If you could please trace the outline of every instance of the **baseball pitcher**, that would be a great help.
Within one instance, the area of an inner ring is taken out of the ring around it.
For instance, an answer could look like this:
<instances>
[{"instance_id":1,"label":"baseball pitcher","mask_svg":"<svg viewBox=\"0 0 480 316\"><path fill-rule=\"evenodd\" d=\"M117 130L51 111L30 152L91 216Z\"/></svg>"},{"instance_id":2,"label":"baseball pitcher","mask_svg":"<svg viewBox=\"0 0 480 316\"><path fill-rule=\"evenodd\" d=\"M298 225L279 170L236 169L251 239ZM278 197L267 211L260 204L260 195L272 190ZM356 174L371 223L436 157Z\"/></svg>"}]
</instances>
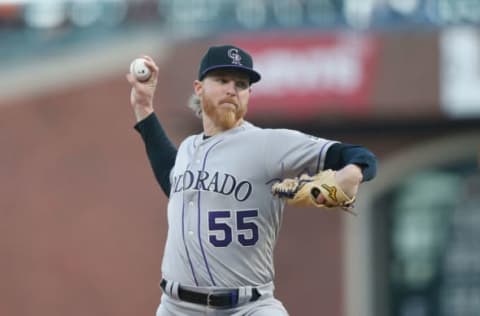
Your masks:
<instances>
[{"instance_id":1,"label":"baseball pitcher","mask_svg":"<svg viewBox=\"0 0 480 316\"><path fill-rule=\"evenodd\" d=\"M202 120L204 132L187 137L177 149L169 140L154 112L153 97L157 83L158 67L150 57L144 56L146 65L153 75L146 81L139 81L132 73L126 76L132 86L131 103L137 122L135 128L140 134L145 144L148 157L158 183L168 197L168 232L163 259L161 286L163 293L156 316L208 315L284 316L288 314L281 302L274 297L274 271L273 254L283 217L283 210L286 203L298 206L328 208L351 211L359 185L373 178L376 172L376 157L364 147L315 137L297 131L285 129L263 129L244 120L253 86L262 76L254 69L251 56L239 47L226 45L210 47L201 60L197 79L193 83L193 96L189 105Z\"/></svg>"}]
</instances>

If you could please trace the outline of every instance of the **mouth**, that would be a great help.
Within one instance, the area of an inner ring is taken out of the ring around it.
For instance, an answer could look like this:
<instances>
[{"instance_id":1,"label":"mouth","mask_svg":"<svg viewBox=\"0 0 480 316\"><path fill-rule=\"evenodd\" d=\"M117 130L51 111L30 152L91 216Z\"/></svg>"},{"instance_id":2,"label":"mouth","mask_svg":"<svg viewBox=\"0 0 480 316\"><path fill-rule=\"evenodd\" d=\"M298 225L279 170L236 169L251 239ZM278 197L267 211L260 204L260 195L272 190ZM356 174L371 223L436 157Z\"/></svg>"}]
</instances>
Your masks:
<instances>
[{"instance_id":1,"label":"mouth","mask_svg":"<svg viewBox=\"0 0 480 316\"><path fill-rule=\"evenodd\" d=\"M227 101L223 102L221 102L220 105L228 107L233 107L235 109L239 106L235 103Z\"/></svg>"}]
</instances>

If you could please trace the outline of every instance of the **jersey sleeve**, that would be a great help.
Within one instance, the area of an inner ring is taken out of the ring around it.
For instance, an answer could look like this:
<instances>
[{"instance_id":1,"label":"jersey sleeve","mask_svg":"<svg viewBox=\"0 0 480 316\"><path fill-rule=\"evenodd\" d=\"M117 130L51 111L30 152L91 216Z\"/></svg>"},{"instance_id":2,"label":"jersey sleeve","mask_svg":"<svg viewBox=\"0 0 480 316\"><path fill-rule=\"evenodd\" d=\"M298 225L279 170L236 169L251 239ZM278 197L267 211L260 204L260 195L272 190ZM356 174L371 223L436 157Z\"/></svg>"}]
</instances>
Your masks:
<instances>
[{"instance_id":1,"label":"jersey sleeve","mask_svg":"<svg viewBox=\"0 0 480 316\"><path fill-rule=\"evenodd\" d=\"M294 177L304 173L312 175L317 173L325 168L325 161L328 150L336 141L320 138L297 131L285 129L271 129L266 131L265 146L264 145L267 172L273 179L277 178Z\"/></svg>"},{"instance_id":2,"label":"jersey sleeve","mask_svg":"<svg viewBox=\"0 0 480 316\"><path fill-rule=\"evenodd\" d=\"M174 165L177 153L177 149L176 148L167 136L154 112L148 116L148 117L136 124L134 128L139 132L143 139L148 157L156 179L162 189L167 196L169 196L171 186L170 173Z\"/></svg>"},{"instance_id":3,"label":"jersey sleeve","mask_svg":"<svg viewBox=\"0 0 480 316\"><path fill-rule=\"evenodd\" d=\"M341 143L343 144L338 143L331 146L328 151L325 162L325 169L339 170L349 164L355 164L361 168L363 176L363 182L371 180L375 177L377 170L377 157L369 150L363 146Z\"/></svg>"}]
</instances>

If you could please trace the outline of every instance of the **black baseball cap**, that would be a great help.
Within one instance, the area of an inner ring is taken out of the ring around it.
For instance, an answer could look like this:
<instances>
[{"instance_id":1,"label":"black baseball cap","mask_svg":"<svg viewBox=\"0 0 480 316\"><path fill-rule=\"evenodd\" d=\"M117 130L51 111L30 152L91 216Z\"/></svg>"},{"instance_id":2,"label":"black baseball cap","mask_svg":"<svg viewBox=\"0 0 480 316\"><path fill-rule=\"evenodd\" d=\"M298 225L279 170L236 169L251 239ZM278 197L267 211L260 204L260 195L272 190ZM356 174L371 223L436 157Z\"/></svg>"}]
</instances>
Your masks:
<instances>
[{"instance_id":1,"label":"black baseball cap","mask_svg":"<svg viewBox=\"0 0 480 316\"><path fill-rule=\"evenodd\" d=\"M261 75L253 69L253 61L251 56L245 51L240 48L230 45L225 45L221 46L211 46L203 57L201 61L198 76L198 80L203 80L209 71L220 69L231 69L241 71L248 75L251 83L257 82L261 79Z\"/></svg>"}]
</instances>

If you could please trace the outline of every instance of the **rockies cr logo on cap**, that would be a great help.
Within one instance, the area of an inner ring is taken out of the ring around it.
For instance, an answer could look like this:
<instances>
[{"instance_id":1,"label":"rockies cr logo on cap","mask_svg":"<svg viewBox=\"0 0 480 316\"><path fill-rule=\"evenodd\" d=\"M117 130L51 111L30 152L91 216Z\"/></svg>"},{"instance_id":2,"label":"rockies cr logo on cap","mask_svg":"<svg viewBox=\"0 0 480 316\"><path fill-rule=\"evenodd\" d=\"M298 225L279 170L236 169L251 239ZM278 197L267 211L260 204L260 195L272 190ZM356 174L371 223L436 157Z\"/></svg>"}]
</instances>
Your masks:
<instances>
[{"instance_id":1,"label":"rockies cr logo on cap","mask_svg":"<svg viewBox=\"0 0 480 316\"><path fill-rule=\"evenodd\" d=\"M238 49L234 48L230 48L227 53L228 57L232 59L232 64L241 65L242 65L240 61L242 59L238 52Z\"/></svg>"}]
</instances>

